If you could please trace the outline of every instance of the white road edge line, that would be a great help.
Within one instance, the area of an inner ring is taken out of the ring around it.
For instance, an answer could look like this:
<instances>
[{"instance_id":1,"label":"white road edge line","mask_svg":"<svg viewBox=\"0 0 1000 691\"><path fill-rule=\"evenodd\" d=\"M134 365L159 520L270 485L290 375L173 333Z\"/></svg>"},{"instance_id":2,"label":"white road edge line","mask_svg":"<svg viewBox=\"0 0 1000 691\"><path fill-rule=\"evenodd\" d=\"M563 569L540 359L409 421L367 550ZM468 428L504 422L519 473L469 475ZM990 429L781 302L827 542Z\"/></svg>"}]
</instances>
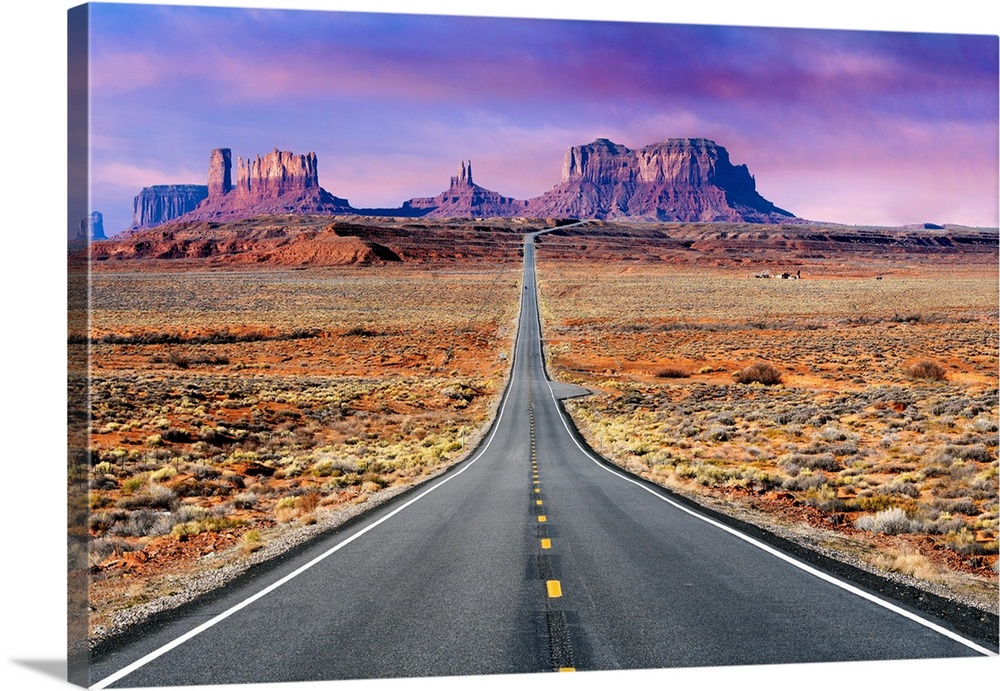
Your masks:
<instances>
[{"instance_id":1,"label":"white road edge line","mask_svg":"<svg viewBox=\"0 0 1000 691\"><path fill-rule=\"evenodd\" d=\"M511 375L500 409L490 434L480 451L460 469L406 502L368 526L360 530L302 566L248 598L179 637L142 657L134 662L88 687L90 689L103 689L128 675L219 623L300 575L338 551L396 515L435 490L463 473L482 457L492 442L499 428L509 400L514 373L517 362L517 345L522 333L520 327L523 305L523 289L519 300L518 329L510 367Z\"/></svg>"},{"instance_id":2,"label":"white road edge line","mask_svg":"<svg viewBox=\"0 0 1000 691\"><path fill-rule=\"evenodd\" d=\"M648 486L609 467L606 462L598 460L580 444L571 430L566 416L559 405L553 389L551 380L547 380L549 391L556 409L571 440L583 454L602 469L619 478L633 484L674 507L698 519L708 523L806 572L882 607L907 618L986 656L997 656L995 652L979 645L939 625L819 570L733 528L701 514L661 494Z\"/></svg>"},{"instance_id":3,"label":"white road edge line","mask_svg":"<svg viewBox=\"0 0 1000 691\"><path fill-rule=\"evenodd\" d=\"M997 656L996 652L981 646L941 626L817 569L733 528L699 513L679 503L643 484L609 467L607 463L596 458L581 445L571 430L567 417L558 401L544 365L544 356L541 351L542 333L540 310L537 306L537 283L531 287L535 294L536 316L539 334L539 356L542 362L548 388L556 410L571 440L584 455L604 470L640 488L676 508L696 518L712 525L796 567L844 590L854 594L888 610L896 613L986 656Z\"/></svg>"}]
</instances>

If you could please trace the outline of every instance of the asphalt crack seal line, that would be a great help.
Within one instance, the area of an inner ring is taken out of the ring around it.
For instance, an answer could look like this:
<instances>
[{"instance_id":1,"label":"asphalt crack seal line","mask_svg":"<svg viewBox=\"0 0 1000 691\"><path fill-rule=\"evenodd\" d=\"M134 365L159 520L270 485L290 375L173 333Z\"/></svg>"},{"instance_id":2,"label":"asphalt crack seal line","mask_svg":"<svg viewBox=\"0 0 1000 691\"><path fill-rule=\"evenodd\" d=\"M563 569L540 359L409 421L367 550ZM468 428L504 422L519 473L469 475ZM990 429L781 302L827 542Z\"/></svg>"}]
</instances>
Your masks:
<instances>
[{"instance_id":1,"label":"asphalt crack seal line","mask_svg":"<svg viewBox=\"0 0 1000 691\"><path fill-rule=\"evenodd\" d=\"M547 524L547 515L537 514L542 503L543 499L536 499L533 509L537 516L536 529L539 542L537 564L539 578L546 586L545 610L544 615L548 641L550 662L553 671L564 672L576 671L565 612L553 608L553 602L562 597L561 582L555 578L549 556L552 549L552 540L548 537ZM535 496L541 494L535 449L536 445L533 416L532 391L529 387L529 414L531 422L531 473Z\"/></svg>"}]
</instances>

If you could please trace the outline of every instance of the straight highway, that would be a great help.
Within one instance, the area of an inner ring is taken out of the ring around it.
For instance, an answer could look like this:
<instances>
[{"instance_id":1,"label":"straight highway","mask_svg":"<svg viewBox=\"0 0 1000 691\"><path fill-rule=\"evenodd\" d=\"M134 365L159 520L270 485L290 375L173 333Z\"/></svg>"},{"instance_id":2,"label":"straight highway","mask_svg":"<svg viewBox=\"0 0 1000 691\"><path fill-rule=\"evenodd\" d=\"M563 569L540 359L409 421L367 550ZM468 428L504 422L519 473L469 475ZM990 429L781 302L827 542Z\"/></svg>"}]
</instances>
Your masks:
<instances>
[{"instance_id":1,"label":"straight highway","mask_svg":"<svg viewBox=\"0 0 1000 691\"><path fill-rule=\"evenodd\" d=\"M561 408L559 398L579 392L548 380L543 363L532 236L524 245L524 290L510 381L491 431L470 458L444 475L204 601L142 628L92 660L92 688L632 669L692 666L979 656L995 653L995 645L962 637L943 622L932 621L793 558L673 499L670 495L609 466L582 445Z\"/></svg>"}]
</instances>

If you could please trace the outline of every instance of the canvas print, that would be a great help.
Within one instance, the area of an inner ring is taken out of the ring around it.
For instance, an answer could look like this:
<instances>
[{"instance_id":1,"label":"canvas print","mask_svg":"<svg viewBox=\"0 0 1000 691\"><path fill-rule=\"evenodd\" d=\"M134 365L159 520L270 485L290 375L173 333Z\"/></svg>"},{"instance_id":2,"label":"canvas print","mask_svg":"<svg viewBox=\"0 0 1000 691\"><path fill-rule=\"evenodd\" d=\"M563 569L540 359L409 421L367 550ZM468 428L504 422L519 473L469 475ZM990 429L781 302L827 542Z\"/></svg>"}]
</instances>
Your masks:
<instances>
[{"instance_id":1,"label":"canvas print","mask_svg":"<svg viewBox=\"0 0 1000 691\"><path fill-rule=\"evenodd\" d=\"M998 654L998 36L89 2L69 11L68 367L69 681L94 688L529 675L802 663L992 657Z\"/></svg>"}]
</instances>

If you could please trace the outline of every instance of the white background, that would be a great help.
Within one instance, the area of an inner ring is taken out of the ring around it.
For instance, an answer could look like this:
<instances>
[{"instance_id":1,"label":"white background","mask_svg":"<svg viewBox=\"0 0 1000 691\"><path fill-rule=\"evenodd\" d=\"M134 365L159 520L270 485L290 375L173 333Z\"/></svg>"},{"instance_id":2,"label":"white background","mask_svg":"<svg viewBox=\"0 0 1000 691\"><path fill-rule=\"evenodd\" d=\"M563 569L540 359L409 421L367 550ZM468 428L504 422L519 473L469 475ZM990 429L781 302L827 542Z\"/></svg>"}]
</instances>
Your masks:
<instances>
[{"instance_id":1,"label":"white background","mask_svg":"<svg viewBox=\"0 0 1000 691\"><path fill-rule=\"evenodd\" d=\"M0 157L4 311L0 435L0 487L2 512L0 558L4 581L0 619L4 644L0 679L9 690L65 688L65 215L65 75L66 11L76 3L47 0L4 3L0 45L3 55L2 112L5 131ZM890 30L998 35L998 12L979 0L952 0L942 3L901 3L888 0L852 0L819 4L706 0L653 9L647 0L616 0L604 3L506 0L393 2L316 0L246 2L193 0L184 4L435 13L744 25ZM332 691L416 689L520 688L573 689L622 685L635 689L668 687L710 689L728 686L841 691L852 688L942 689L991 687L1000 676L1000 657L986 660L920 661L534 675L422 680L337 682L210 687L220 691L239 689L328 689Z\"/></svg>"}]
</instances>

